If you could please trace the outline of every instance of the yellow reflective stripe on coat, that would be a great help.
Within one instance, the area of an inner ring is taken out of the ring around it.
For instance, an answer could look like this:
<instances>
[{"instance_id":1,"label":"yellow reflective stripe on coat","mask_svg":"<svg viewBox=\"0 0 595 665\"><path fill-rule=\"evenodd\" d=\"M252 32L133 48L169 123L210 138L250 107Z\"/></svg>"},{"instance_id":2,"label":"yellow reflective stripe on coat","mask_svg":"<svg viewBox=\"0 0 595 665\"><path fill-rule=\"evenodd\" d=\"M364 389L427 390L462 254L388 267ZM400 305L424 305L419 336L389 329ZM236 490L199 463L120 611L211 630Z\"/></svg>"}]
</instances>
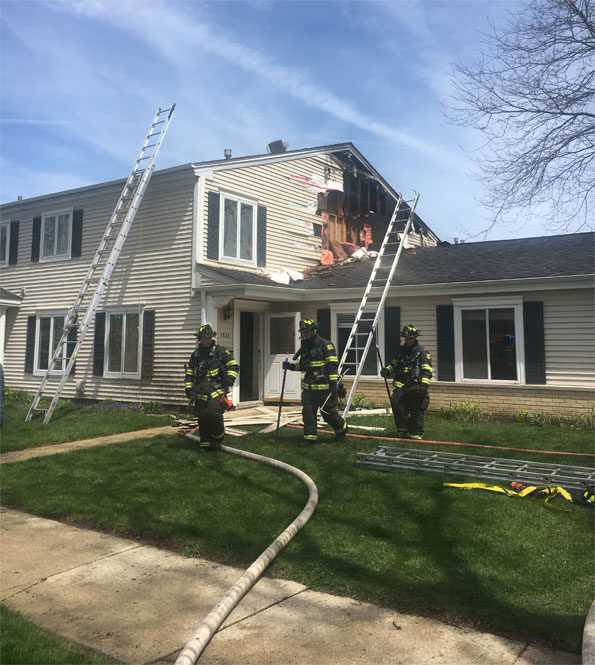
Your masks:
<instances>
[{"instance_id":1,"label":"yellow reflective stripe on coat","mask_svg":"<svg viewBox=\"0 0 595 665\"><path fill-rule=\"evenodd\" d=\"M433 372L433 370L431 366L427 364L421 364L421 369L425 369L431 372Z\"/></svg>"},{"instance_id":2,"label":"yellow reflective stripe on coat","mask_svg":"<svg viewBox=\"0 0 595 665\"><path fill-rule=\"evenodd\" d=\"M326 362L331 362L338 363L338 357L336 356L327 356L326 358Z\"/></svg>"},{"instance_id":3,"label":"yellow reflective stripe on coat","mask_svg":"<svg viewBox=\"0 0 595 665\"><path fill-rule=\"evenodd\" d=\"M211 376L209 377L217 376L219 372L219 369L217 368L215 369L213 369L206 372L206 376Z\"/></svg>"},{"instance_id":4,"label":"yellow reflective stripe on coat","mask_svg":"<svg viewBox=\"0 0 595 665\"><path fill-rule=\"evenodd\" d=\"M302 389L311 390L329 390L330 387L328 383L324 384L312 384L302 381L301 383L301 387Z\"/></svg>"},{"instance_id":5,"label":"yellow reflective stripe on coat","mask_svg":"<svg viewBox=\"0 0 595 665\"><path fill-rule=\"evenodd\" d=\"M309 367L321 367L325 365L324 361L311 361L307 363L308 368Z\"/></svg>"}]
</instances>

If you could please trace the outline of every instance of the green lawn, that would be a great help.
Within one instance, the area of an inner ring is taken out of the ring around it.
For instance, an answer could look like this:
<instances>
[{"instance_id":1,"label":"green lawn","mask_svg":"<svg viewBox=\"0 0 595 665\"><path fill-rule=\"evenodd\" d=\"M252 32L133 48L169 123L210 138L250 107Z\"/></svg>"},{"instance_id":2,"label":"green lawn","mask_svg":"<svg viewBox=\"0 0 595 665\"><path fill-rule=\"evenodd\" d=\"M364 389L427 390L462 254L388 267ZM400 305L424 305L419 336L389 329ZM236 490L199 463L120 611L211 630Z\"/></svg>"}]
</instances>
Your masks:
<instances>
[{"instance_id":1,"label":"green lawn","mask_svg":"<svg viewBox=\"0 0 595 665\"><path fill-rule=\"evenodd\" d=\"M228 445L264 454L296 466L314 478L320 492L319 506L310 521L274 562L267 574L299 581L313 589L348 596L398 610L532 640L544 641L579 653L585 616L591 604L594 579L592 562L593 514L592 509L568 503L569 513L545 509L541 500L511 498L482 491L467 492L442 486L443 477L411 473L383 473L355 468L355 453L374 450L380 441L347 438L346 444L324 444L303 450L297 447L302 432L284 427L275 445L274 434L226 440ZM308 493L301 481L274 469L224 454L199 452L194 442L172 435L36 459L2 466L2 504L33 513L135 538L192 556L201 556L227 564L248 566L301 511ZM593 452L592 432L506 423L462 423L428 418L427 438L552 450ZM558 457L493 450L454 448L458 452L586 465L593 464L588 458ZM389 417L369 417L365 424L390 424Z\"/></svg>"},{"instance_id":2,"label":"green lawn","mask_svg":"<svg viewBox=\"0 0 595 665\"><path fill-rule=\"evenodd\" d=\"M51 632L40 628L31 622L19 613L12 610L4 605L0 605L0 620L2 631L2 641L0 647L0 662L6 665L30 665L34 664L53 665L110 665L117 662L102 654L90 651L71 641L62 638Z\"/></svg>"},{"instance_id":3,"label":"green lawn","mask_svg":"<svg viewBox=\"0 0 595 665\"><path fill-rule=\"evenodd\" d=\"M43 425L43 414L36 414L32 420L25 422L25 418L29 408L29 404L7 402L4 423L0 431L0 452L5 452L82 439L161 426L173 423L171 417L148 414L141 410L121 409L113 409L111 404L100 404L83 408L70 402L57 407L49 423Z\"/></svg>"}]
</instances>

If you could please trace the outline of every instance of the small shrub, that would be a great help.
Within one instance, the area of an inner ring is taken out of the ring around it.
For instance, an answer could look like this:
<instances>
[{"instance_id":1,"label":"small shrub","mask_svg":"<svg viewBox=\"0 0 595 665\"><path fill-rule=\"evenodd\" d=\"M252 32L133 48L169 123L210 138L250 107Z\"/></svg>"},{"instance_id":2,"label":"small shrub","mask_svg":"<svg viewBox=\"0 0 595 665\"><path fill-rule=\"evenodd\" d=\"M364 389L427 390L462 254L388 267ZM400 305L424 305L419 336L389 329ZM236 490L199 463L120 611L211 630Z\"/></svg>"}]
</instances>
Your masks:
<instances>
[{"instance_id":1,"label":"small shrub","mask_svg":"<svg viewBox=\"0 0 595 665\"><path fill-rule=\"evenodd\" d=\"M490 420L490 414L481 408L480 402L471 402L469 399L461 402L451 402L448 408L442 407L439 411L440 416L446 419L468 422L485 422Z\"/></svg>"},{"instance_id":2,"label":"small shrub","mask_svg":"<svg viewBox=\"0 0 595 665\"><path fill-rule=\"evenodd\" d=\"M355 409L356 408L366 408L366 398L364 394L360 393L354 393L351 403L351 408Z\"/></svg>"},{"instance_id":3,"label":"small shrub","mask_svg":"<svg viewBox=\"0 0 595 665\"><path fill-rule=\"evenodd\" d=\"M6 402L17 403L27 403L33 400L27 391L23 390L15 389L9 387L5 387L4 393Z\"/></svg>"},{"instance_id":4,"label":"small shrub","mask_svg":"<svg viewBox=\"0 0 595 665\"><path fill-rule=\"evenodd\" d=\"M542 426L549 425L550 421L546 415L542 413L534 413L529 416L528 421L530 425L537 426Z\"/></svg>"},{"instance_id":5,"label":"small shrub","mask_svg":"<svg viewBox=\"0 0 595 665\"><path fill-rule=\"evenodd\" d=\"M581 429L590 430L595 430L595 406L592 406L587 413L580 414L576 420L576 424L577 428Z\"/></svg>"},{"instance_id":6,"label":"small shrub","mask_svg":"<svg viewBox=\"0 0 595 665\"><path fill-rule=\"evenodd\" d=\"M519 422L524 423L526 422L529 416L529 412L524 410L522 410L516 413L513 413L513 419L515 422Z\"/></svg>"}]
</instances>

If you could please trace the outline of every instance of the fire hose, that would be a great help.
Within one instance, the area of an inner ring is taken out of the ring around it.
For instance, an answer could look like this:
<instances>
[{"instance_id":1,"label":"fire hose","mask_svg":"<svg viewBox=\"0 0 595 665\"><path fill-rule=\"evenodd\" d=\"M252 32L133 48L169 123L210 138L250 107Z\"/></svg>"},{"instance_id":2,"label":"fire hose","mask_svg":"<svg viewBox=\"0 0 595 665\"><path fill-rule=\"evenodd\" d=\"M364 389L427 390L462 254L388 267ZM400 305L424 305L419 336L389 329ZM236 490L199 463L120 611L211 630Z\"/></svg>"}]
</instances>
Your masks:
<instances>
[{"instance_id":1,"label":"fire hose","mask_svg":"<svg viewBox=\"0 0 595 665\"><path fill-rule=\"evenodd\" d=\"M315 510L318 499L318 492L316 486L310 477L299 469L280 461L257 454L221 445L221 452L242 457L271 466L289 472L303 481L308 488L309 494L308 501L300 513L294 520L251 565L210 612L197 629L193 637L186 643L174 665L194 665L218 629L244 596L256 583L266 568L307 522ZM200 438L188 433L186 437L199 442Z\"/></svg>"}]
</instances>

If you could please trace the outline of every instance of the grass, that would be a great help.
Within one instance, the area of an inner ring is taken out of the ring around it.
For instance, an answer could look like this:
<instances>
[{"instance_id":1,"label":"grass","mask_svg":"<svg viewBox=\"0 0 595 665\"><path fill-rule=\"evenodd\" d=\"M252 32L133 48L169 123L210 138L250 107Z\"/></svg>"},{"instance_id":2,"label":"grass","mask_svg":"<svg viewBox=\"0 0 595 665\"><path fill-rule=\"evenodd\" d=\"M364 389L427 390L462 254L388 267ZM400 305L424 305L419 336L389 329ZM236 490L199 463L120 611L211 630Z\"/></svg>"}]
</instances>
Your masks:
<instances>
[{"instance_id":1,"label":"grass","mask_svg":"<svg viewBox=\"0 0 595 665\"><path fill-rule=\"evenodd\" d=\"M411 473L383 473L355 468L356 452L374 450L379 441L349 438L345 444L297 448L302 432L284 427L275 445L274 434L227 440L228 445L264 454L297 466L312 477L319 488L319 506L310 521L274 562L267 574L300 582L314 589L351 597L401 611L526 639L543 641L579 653L584 620L592 600L593 578L592 556L593 516L589 508L568 503L569 513L545 509L541 500L517 499L480 491L467 492L442 486L443 477ZM138 539L185 554L239 566L248 566L301 511L308 493L301 481L271 468L222 454L200 452L192 441L172 435L2 465L2 504L32 513ZM426 437L528 448L593 452L593 433L549 427L530 427L517 423L461 423L429 417ZM493 450L455 448L460 452L546 461L544 455ZM587 466L589 458L555 457L548 461ZM367 424L389 425L388 416L361 419Z\"/></svg>"},{"instance_id":2,"label":"grass","mask_svg":"<svg viewBox=\"0 0 595 665\"><path fill-rule=\"evenodd\" d=\"M0 649L0 662L6 665L30 665L36 663L47 665L110 665L116 662L104 655L90 650L78 644L60 637L35 625L19 613L12 610L4 605L0 605L0 621L2 628L2 641Z\"/></svg>"},{"instance_id":3,"label":"grass","mask_svg":"<svg viewBox=\"0 0 595 665\"><path fill-rule=\"evenodd\" d=\"M42 416L37 413L31 421L25 422L29 404L7 402L6 407L4 424L0 431L0 451L5 452L94 437L125 432L171 424L172 420L167 416L149 415L143 411L130 409L112 409L108 412L104 409L112 405L106 404L93 407L82 407L69 402L62 403L57 407L49 423L44 425Z\"/></svg>"}]
</instances>

